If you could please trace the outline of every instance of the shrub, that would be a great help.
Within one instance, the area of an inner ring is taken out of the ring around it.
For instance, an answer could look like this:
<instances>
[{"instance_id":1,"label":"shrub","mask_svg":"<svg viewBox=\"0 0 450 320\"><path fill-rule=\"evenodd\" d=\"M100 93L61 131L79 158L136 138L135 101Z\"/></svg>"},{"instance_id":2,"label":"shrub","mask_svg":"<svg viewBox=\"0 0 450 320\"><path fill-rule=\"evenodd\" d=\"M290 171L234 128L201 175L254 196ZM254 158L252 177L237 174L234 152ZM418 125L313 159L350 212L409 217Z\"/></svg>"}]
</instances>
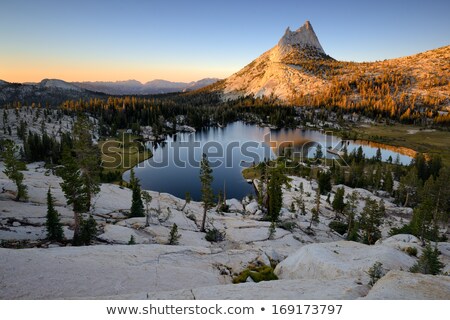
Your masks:
<instances>
[{"instance_id":1,"label":"shrub","mask_svg":"<svg viewBox=\"0 0 450 320\"><path fill-rule=\"evenodd\" d=\"M210 242L219 242L224 240L225 238L225 233L220 231L215 228L212 229L208 230L207 231L205 237L206 240Z\"/></svg>"},{"instance_id":2,"label":"shrub","mask_svg":"<svg viewBox=\"0 0 450 320\"><path fill-rule=\"evenodd\" d=\"M340 234L340 235L344 235L347 232L348 228L348 224L338 221L331 221L329 224L330 229L331 229Z\"/></svg>"},{"instance_id":3,"label":"shrub","mask_svg":"<svg viewBox=\"0 0 450 320\"><path fill-rule=\"evenodd\" d=\"M174 223L172 227L169 235L169 239L168 244L171 245L178 245L179 242L178 241L181 236L181 235L178 234L178 229L177 224Z\"/></svg>"},{"instance_id":4,"label":"shrub","mask_svg":"<svg viewBox=\"0 0 450 320\"><path fill-rule=\"evenodd\" d=\"M219 212L223 212L228 213L229 211L229 205L225 204L227 203L223 203L219 206L218 210L219 208Z\"/></svg>"},{"instance_id":5,"label":"shrub","mask_svg":"<svg viewBox=\"0 0 450 320\"><path fill-rule=\"evenodd\" d=\"M373 286L384 274L384 271L382 267L382 263L378 262L375 262L373 266L370 268L369 269L367 273L369 275L370 279L369 285Z\"/></svg>"},{"instance_id":6,"label":"shrub","mask_svg":"<svg viewBox=\"0 0 450 320\"><path fill-rule=\"evenodd\" d=\"M434 250L429 243L428 243L418 261L412 268L411 266L410 272L436 275L441 273L441 271L444 265L439 259L439 252L436 247Z\"/></svg>"},{"instance_id":7,"label":"shrub","mask_svg":"<svg viewBox=\"0 0 450 320\"><path fill-rule=\"evenodd\" d=\"M279 222L277 226L282 229L287 230L287 231L292 232L297 225L295 222L291 221L284 221L280 223Z\"/></svg>"},{"instance_id":8,"label":"shrub","mask_svg":"<svg viewBox=\"0 0 450 320\"><path fill-rule=\"evenodd\" d=\"M399 234L408 234L415 235L415 234L412 229L410 225L408 224L406 224L399 228L392 228L389 233L390 236L393 236Z\"/></svg>"},{"instance_id":9,"label":"shrub","mask_svg":"<svg viewBox=\"0 0 450 320\"><path fill-rule=\"evenodd\" d=\"M97 230L97 224L95 220L91 214L87 220L82 219L80 225L80 234L78 238L74 240L74 245L76 246L87 245L85 246L90 245L96 234Z\"/></svg>"},{"instance_id":10,"label":"shrub","mask_svg":"<svg viewBox=\"0 0 450 320\"><path fill-rule=\"evenodd\" d=\"M403 250L409 255L412 256L417 256L418 251L417 248L413 247L408 247Z\"/></svg>"},{"instance_id":11,"label":"shrub","mask_svg":"<svg viewBox=\"0 0 450 320\"><path fill-rule=\"evenodd\" d=\"M255 282L265 281L278 280L278 277L273 273L274 269L270 266L264 266L266 265L258 267L252 266L250 266L235 277L233 279L233 283L237 284L238 283L243 283L247 281L248 277L249 277Z\"/></svg>"},{"instance_id":12,"label":"shrub","mask_svg":"<svg viewBox=\"0 0 450 320\"><path fill-rule=\"evenodd\" d=\"M130 238L129 242L128 240L128 245L135 245L136 244L134 235L131 235Z\"/></svg>"}]
</instances>

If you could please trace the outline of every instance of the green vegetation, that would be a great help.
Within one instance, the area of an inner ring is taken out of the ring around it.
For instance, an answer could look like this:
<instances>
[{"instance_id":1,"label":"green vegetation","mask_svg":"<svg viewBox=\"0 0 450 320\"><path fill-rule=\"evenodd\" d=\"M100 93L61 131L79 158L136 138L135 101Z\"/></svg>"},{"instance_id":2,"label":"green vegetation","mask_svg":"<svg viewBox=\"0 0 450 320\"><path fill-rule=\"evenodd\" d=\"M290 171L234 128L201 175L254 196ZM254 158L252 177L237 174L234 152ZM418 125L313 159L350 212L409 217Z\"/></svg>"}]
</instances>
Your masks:
<instances>
[{"instance_id":1,"label":"green vegetation","mask_svg":"<svg viewBox=\"0 0 450 320\"><path fill-rule=\"evenodd\" d=\"M61 187L66 197L67 205L72 205L74 213L74 232L73 243L78 245L80 243L79 236L80 238L82 219L82 213L87 212L89 209L87 205L87 197L86 187L78 165L70 150L64 149L62 159L63 167L59 170L59 174L63 180Z\"/></svg>"},{"instance_id":2,"label":"green vegetation","mask_svg":"<svg viewBox=\"0 0 450 320\"><path fill-rule=\"evenodd\" d=\"M296 222L294 221L282 221L277 224L277 228L278 227L287 231L291 232L298 226Z\"/></svg>"},{"instance_id":3,"label":"green vegetation","mask_svg":"<svg viewBox=\"0 0 450 320\"><path fill-rule=\"evenodd\" d=\"M206 154L203 154L201 163L200 172L201 187L203 206L204 210L203 215L201 227L200 232L206 232L205 226L206 222L207 210L212 207L213 203L213 199L214 197L211 185L213 180L212 171L209 164Z\"/></svg>"},{"instance_id":4,"label":"green vegetation","mask_svg":"<svg viewBox=\"0 0 450 320\"><path fill-rule=\"evenodd\" d=\"M78 240L73 244L76 245L86 245L84 246L90 245L94 238L96 234L97 230L97 224L95 220L91 214L88 219L82 219L81 222L80 235L79 240Z\"/></svg>"},{"instance_id":5,"label":"green vegetation","mask_svg":"<svg viewBox=\"0 0 450 320\"><path fill-rule=\"evenodd\" d=\"M145 226L148 227L150 223L150 213L149 206L152 200L152 197L148 191L142 191L142 199L144 200L145 204L145 211L146 221Z\"/></svg>"},{"instance_id":6,"label":"green vegetation","mask_svg":"<svg viewBox=\"0 0 450 320\"><path fill-rule=\"evenodd\" d=\"M318 174L318 180L319 190L320 194L324 195L331 191L332 188L331 183L331 173L329 172L323 172L319 171Z\"/></svg>"},{"instance_id":7,"label":"green vegetation","mask_svg":"<svg viewBox=\"0 0 450 320\"><path fill-rule=\"evenodd\" d=\"M334 209L336 213L338 213L342 214L345 208L345 204L344 199L345 192L343 187L337 189L332 203L333 211Z\"/></svg>"},{"instance_id":8,"label":"green vegetation","mask_svg":"<svg viewBox=\"0 0 450 320\"><path fill-rule=\"evenodd\" d=\"M16 184L17 191L16 192L16 201L19 201L21 199L28 199L27 191L27 187L23 183L24 176L21 170L26 170L26 165L17 158L18 150L17 146L11 141L7 141L4 146L3 159L5 164L5 168L3 172L10 179Z\"/></svg>"},{"instance_id":9,"label":"green vegetation","mask_svg":"<svg viewBox=\"0 0 450 320\"><path fill-rule=\"evenodd\" d=\"M206 231L205 240L209 241L210 242L220 242L225 240L225 233L218 230L219 229L214 228Z\"/></svg>"},{"instance_id":10,"label":"green vegetation","mask_svg":"<svg viewBox=\"0 0 450 320\"><path fill-rule=\"evenodd\" d=\"M54 207L54 200L49 187L47 195L47 210L46 221L47 239L51 241L62 241L64 236L63 231L62 225L60 221L60 215Z\"/></svg>"},{"instance_id":11,"label":"green vegetation","mask_svg":"<svg viewBox=\"0 0 450 320\"><path fill-rule=\"evenodd\" d=\"M112 182L121 181L122 173L134 167L139 163L149 159L152 155L150 151L143 146L141 142L138 141L139 137L122 132L119 136L119 138L108 138L98 143L98 146L101 152L101 161L102 169L101 176L103 181L108 182Z\"/></svg>"},{"instance_id":12,"label":"green vegetation","mask_svg":"<svg viewBox=\"0 0 450 320\"><path fill-rule=\"evenodd\" d=\"M181 236L178 232L178 228L177 224L174 223L171 229L169 236L168 244L171 245L178 245L179 243L179 239Z\"/></svg>"},{"instance_id":13,"label":"green vegetation","mask_svg":"<svg viewBox=\"0 0 450 320\"><path fill-rule=\"evenodd\" d=\"M435 275L440 274L442 269L444 265L439 259L439 252L436 248L432 248L429 242L424 249L416 264L410 269L411 272L416 273L430 274Z\"/></svg>"},{"instance_id":14,"label":"green vegetation","mask_svg":"<svg viewBox=\"0 0 450 320\"><path fill-rule=\"evenodd\" d=\"M427 130L422 127L402 124L388 125L377 124L375 125L353 128L353 134L351 131L348 135L357 139L367 140L398 147L397 151L403 152L408 155L414 157L414 150L428 155L440 155L444 164L450 167L450 148L447 146L450 139L450 131L437 129L433 130Z\"/></svg>"},{"instance_id":15,"label":"green vegetation","mask_svg":"<svg viewBox=\"0 0 450 320\"><path fill-rule=\"evenodd\" d=\"M361 213L359 220L359 227L363 234L363 241L370 245L374 244L381 236L381 232L379 228L382 223L384 213L382 209L381 205L374 200L369 198L365 199L366 204Z\"/></svg>"},{"instance_id":16,"label":"green vegetation","mask_svg":"<svg viewBox=\"0 0 450 320\"><path fill-rule=\"evenodd\" d=\"M337 221L331 221L329 224L330 229L334 230L335 231L341 235L344 235L348 230L348 224L347 224L343 222Z\"/></svg>"},{"instance_id":17,"label":"green vegetation","mask_svg":"<svg viewBox=\"0 0 450 320\"><path fill-rule=\"evenodd\" d=\"M240 273L240 274L233 278L233 283L237 284L246 282L248 278L249 277L255 282L278 280L278 277L273 273L274 269L270 266L256 266L250 265L249 267Z\"/></svg>"},{"instance_id":18,"label":"green vegetation","mask_svg":"<svg viewBox=\"0 0 450 320\"><path fill-rule=\"evenodd\" d=\"M259 168L253 166L248 168L243 169L242 174L245 180L246 179L251 179L249 180L259 179L261 175L261 172Z\"/></svg>"},{"instance_id":19,"label":"green vegetation","mask_svg":"<svg viewBox=\"0 0 450 320\"><path fill-rule=\"evenodd\" d=\"M130 181L129 185L130 185L132 192L132 201L129 218L130 217L143 217L145 216L144 211L144 207L141 195L141 189L139 181L140 180L136 177L133 169L131 169L130 176Z\"/></svg>"},{"instance_id":20,"label":"green vegetation","mask_svg":"<svg viewBox=\"0 0 450 320\"><path fill-rule=\"evenodd\" d=\"M100 190L99 183L99 163L98 150L92 145L92 138L90 134L90 123L85 117L79 116L73 128L73 141L74 147L72 151L68 147L64 147L62 154L62 166L59 170L59 174L63 180L61 187L66 197L68 205L72 205L74 213L74 230L73 245L89 245L96 231L96 223L92 216L84 222L82 214L90 211L92 197Z\"/></svg>"},{"instance_id":21,"label":"green vegetation","mask_svg":"<svg viewBox=\"0 0 450 320\"><path fill-rule=\"evenodd\" d=\"M379 262L375 262L373 266L367 271L368 276L369 274L370 280L369 285L372 286L384 275L384 270L382 266L382 263Z\"/></svg>"},{"instance_id":22,"label":"green vegetation","mask_svg":"<svg viewBox=\"0 0 450 320\"><path fill-rule=\"evenodd\" d=\"M91 132L90 133L91 124L87 116L79 113L72 129L73 145L73 152L81 173L85 189L86 197L86 206L87 210L90 210L91 200L94 195L100 191L100 181L99 177L100 169L100 153L97 147L93 144Z\"/></svg>"},{"instance_id":23,"label":"green vegetation","mask_svg":"<svg viewBox=\"0 0 450 320\"><path fill-rule=\"evenodd\" d=\"M131 235L129 241L128 240L128 245L134 245L136 244L134 235Z\"/></svg>"},{"instance_id":24,"label":"green vegetation","mask_svg":"<svg viewBox=\"0 0 450 320\"><path fill-rule=\"evenodd\" d=\"M269 220L274 223L278 221L281 208L282 208L282 191L281 187L283 182L282 175L278 170L275 169L270 172L270 178L267 189L268 189L268 200L267 213Z\"/></svg>"},{"instance_id":25,"label":"green vegetation","mask_svg":"<svg viewBox=\"0 0 450 320\"><path fill-rule=\"evenodd\" d=\"M417 248L413 247L406 247L404 251L409 255L412 256L416 257L418 252Z\"/></svg>"}]
</instances>

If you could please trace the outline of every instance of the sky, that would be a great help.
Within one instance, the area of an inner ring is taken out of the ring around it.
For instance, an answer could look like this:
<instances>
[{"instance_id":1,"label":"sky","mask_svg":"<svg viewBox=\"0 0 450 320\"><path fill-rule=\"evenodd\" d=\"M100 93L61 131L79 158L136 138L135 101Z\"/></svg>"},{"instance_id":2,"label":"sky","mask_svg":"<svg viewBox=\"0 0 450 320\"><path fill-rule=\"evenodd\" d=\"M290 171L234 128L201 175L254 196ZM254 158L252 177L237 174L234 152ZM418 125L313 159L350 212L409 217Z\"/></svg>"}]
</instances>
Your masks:
<instances>
[{"instance_id":1,"label":"sky","mask_svg":"<svg viewBox=\"0 0 450 320\"><path fill-rule=\"evenodd\" d=\"M349 0L343 1L307 0L238 1L152 0L65 1L43 0L0 0L0 79L12 82L36 82L46 78L56 78L68 81L112 81L134 79L145 82L155 79L164 79L172 81L193 81L208 77L226 78L275 45L289 25L292 31L301 26L306 20L310 21L326 53L339 60L354 61L374 61L414 54L450 44L450 0L409 1L405 0Z\"/></svg>"}]
</instances>

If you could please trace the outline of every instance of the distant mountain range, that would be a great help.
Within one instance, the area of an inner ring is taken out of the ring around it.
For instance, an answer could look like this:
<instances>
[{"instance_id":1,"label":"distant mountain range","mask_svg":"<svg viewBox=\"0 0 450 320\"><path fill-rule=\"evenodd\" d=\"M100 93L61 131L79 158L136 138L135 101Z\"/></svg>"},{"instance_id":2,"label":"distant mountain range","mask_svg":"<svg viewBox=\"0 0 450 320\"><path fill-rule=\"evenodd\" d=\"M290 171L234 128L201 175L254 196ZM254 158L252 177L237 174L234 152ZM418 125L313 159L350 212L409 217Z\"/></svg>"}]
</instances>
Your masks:
<instances>
[{"instance_id":1,"label":"distant mountain range","mask_svg":"<svg viewBox=\"0 0 450 320\"><path fill-rule=\"evenodd\" d=\"M158 79L147 82L143 84L141 82L134 80L110 82L74 82L73 84L81 88L113 95L125 95L134 94L138 95L161 94L175 92L185 92L199 89L217 82L220 79L214 78L206 78L198 81L188 82L172 82Z\"/></svg>"},{"instance_id":2,"label":"distant mountain range","mask_svg":"<svg viewBox=\"0 0 450 320\"><path fill-rule=\"evenodd\" d=\"M91 91L83 89L73 84L57 79L45 79L40 82L35 84L29 83L11 83L0 80L0 106L6 103L19 102L23 105L28 105L32 103L36 103L59 104L66 100L85 98L98 98L105 97L105 94Z\"/></svg>"},{"instance_id":3,"label":"distant mountain range","mask_svg":"<svg viewBox=\"0 0 450 320\"><path fill-rule=\"evenodd\" d=\"M178 92L185 92L199 89L214 83L219 80L211 77L197 81L189 82L172 82L164 80L154 80L143 84L138 81L134 80L111 82L67 82L57 79L45 79L38 83L27 82L22 84L18 83L10 83L0 79L0 104L19 101L23 104L34 102L57 104L69 99L92 98L100 98L109 95L141 95L160 94Z\"/></svg>"}]
</instances>

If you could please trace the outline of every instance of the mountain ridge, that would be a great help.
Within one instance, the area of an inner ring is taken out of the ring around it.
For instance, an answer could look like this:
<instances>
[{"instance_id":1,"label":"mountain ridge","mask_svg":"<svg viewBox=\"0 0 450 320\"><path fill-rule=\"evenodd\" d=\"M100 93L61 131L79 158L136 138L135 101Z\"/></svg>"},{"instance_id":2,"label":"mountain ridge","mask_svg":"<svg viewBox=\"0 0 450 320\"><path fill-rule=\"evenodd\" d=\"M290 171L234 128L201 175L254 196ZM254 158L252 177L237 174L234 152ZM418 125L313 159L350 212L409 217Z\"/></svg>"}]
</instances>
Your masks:
<instances>
[{"instance_id":1,"label":"mountain ridge","mask_svg":"<svg viewBox=\"0 0 450 320\"><path fill-rule=\"evenodd\" d=\"M197 81L187 82L172 82L165 80L157 79L143 83L136 80L130 80L110 82L69 82L59 79L50 79L46 78L37 83L33 82L17 83L8 82L0 79L0 103L9 103L19 101L25 103L41 102L59 104L66 100L85 98L103 98L109 95L146 95L193 91L202 88L218 81L216 78L205 78Z\"/></svg>"},{"instance_id":2,"label":"mountain ridge","mask_svg":"<svg viewBox=\"0 0 450 320\"><path fill-rule=\"evenodd\" d=\"M197 81L185 82L176 82L160 79L156 79L143 83L136 80L130 80L109 82L99 81L72 82L76 85L82 88L107 94L117 95L136 94L142 95L151 94L160 94L176 92L182 92L199 89L205 86L210 85L220 80L216 78L205 78Z\"/></svg>"},{"instance_id":3,"label":"mountain ridge","mask_svg":"<svg viewBox=\"0 0 450 320\"><path fill-rule=\"evenodd\" d=\"M404 112L409 108L414 112L414 106L427 106L440 107L450 106L450 45L409 56L374 62L355 62L337 61L325 53L309 21L293 32L288 28L277 44L229 77L216 84L204 89L221 93L223 101L248 96L259 98L272 96L284 103L297 105L320 106L340 106L346 108L361 108L375 105L379 108L386 106L391 113Z\"/></svg>"}]
</instances>

